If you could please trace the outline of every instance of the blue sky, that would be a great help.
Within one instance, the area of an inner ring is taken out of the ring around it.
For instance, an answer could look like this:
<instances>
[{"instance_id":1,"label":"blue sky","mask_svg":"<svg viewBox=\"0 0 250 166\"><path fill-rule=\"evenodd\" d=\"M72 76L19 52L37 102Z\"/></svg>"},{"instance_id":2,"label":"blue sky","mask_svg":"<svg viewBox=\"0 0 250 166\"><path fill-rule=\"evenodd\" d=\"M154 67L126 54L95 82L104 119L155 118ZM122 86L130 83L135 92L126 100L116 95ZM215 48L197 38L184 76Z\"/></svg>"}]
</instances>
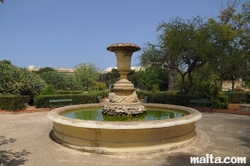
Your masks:
<instances>
[{"instance_id":1,"label":"blue sky","mask_svg":"<svg viewBox=\"0 0 250 166\"><path fill-rule=\"evenodd\" d=\"M125 42L134 43L142 47L148 42L152 43L156 43L158 34L156 28L162 21L167 22L177 17L185 19L190 19L199 15L205 18L217 17L221 4L226 4L227 0L129 0L30 0L5 0L5 2L0 4L0 60L6 59L11 61L15 65L19 67L27 67L34 64L36 67L73 68L78 64L84 62L91 63L100 69L104 69L116 66L115 53L107 51L107 47L114 43ZM133 53L131 65L135 67L138 63L138 57L141 51ZM241 0L242 4L248 0Z\"/></svg>"}]
</instances>

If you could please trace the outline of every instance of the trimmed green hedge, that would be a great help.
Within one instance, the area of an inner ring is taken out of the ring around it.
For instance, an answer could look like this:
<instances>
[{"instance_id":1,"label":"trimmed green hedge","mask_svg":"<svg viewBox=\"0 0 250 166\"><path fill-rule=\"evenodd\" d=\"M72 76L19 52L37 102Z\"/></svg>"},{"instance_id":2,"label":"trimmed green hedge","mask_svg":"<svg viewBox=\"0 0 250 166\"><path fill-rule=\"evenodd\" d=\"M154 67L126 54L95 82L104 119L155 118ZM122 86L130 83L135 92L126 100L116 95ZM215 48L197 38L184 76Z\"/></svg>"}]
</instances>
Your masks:
<instances>
[{"instance_id":1,"label":"trimmed green hedge","mask_svg":"<svg viewBox=\"0 0 250 166\"><path fill-rule=\"evenodd\" d=\"M193 95L181 95L173 93L165 92L159 92L141 91L137 91L137 94L140 100L146 96L148 96L147 102L152 103L171 104L175 105L188 106L191 99L201 99L197 96ZM228 98L226 95L220 94L216 100L214 100L214 108L221 109L227 109L228 107Z\"/></svg>"},{"instance_id":2,"label":"trimmed green hedge","mask_svg":"<svg viewBox=\"0 0 250 166\"><path fill-rule=\"evenodd\" d=\"M30 98L30 96L0 96L0 110L8 110L12 111L23 110L27 108Z\"/></svg>"},{"instance_id":3,"label":"trimmed green hedge","mask_svg":"<svg viewBox=\"0 0 250 166\"><path fill-rule=\"evenodd\" d=\"M223 94L227 96L228 98L229 103L250 103L250 92L221 92L221 94Z\"/></svg>"},{"instance_id":4,"label":"trimmed green hedge","mask_svg":"<svg viewBox=\"0 0 250 166\"><path fill-rule=\"evenodd\" d=\"M55 95L40 95L35 97L34 100L34 104L36 108L49 108L50 106L49 100L52 99L72 99L72 105L82 104L91 103L97 103L98 101L96 97L99 96L105 97L105 92L101 91L91 94L73 94Z\"/></svg>"},{"instance_id":5,"label":"trimmed green hedge","mask_svg":"<svg viewBox=\"0 0 250 166\"><path fill-rule=\"evenodd\" d=\"M173 93L165 92L160 92L142 91L137 91L137 94L139 98L140 99L145 98L143 97L148 96L147 102L152 103L170 104L177 105L188 106L189 104L190 99L194 99L198 97L194 96L188 95L182 95L176 94L172 92Z\"/></svg>"},{"instance_id":6,"label":"trimmed green hedge","mask_svg":"<svg viewBox=\"0 0 250 166\"><path fill-rule=\"evenodd\" d=\"M70 90L72 91L61 90L56 91L59 93L57 94L87 94L88 92L89 91L84 91L82 90L83 91L78 90L80 91L74 90L76 91Z\"/></svg>"}]
</instances>

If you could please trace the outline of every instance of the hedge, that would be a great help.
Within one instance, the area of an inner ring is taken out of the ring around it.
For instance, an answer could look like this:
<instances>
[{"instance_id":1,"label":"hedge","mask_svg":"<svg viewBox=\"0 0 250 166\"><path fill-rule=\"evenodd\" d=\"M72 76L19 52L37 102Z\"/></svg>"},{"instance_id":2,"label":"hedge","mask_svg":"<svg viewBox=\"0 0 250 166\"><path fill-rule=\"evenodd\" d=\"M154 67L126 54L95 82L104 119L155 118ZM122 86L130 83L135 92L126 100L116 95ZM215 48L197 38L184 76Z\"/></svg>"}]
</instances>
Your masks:
<instances>
[{"instance_id":1,"label":"hedge","mask_svg":"<svg viewBox=\"0 0 250 166\"><path fill-rule=\"evenodd\" d=\"M228 98L229 103L250 103L250 92L221 92L221 94L223 94L227 96Z\"/></svg>"},{"instance_id":2,"label":"hedge","mask_svg":"<svg viewBox=\"0 0 250 166\"><path fill-rule=\"evenodd\" d=\"M99 96L105 97L105 92L100 91L95 93L89 94L73 94L55 95L40 95L35 97L34 100L34 104L36 108L49 108L50 106L49 100L54 99L72 99L72 105L82 104L91 103L97 103L98 101L96 97Z\"/></svg>"},{"instance_id":3,"label":"hedge","mask_svg":"<svg viewBox=\"0 0 250 166\"><path fill-rule=\"evenodd\" d=\"M28 107L29 99L30 101L30 96L0 96L0 110L8 110L12 111L23 110L27 108Z\"/></svg>"},{"instance_id":4,"label":"hedge","mask_svg":"<svg viewBox=\"0 0 250 166\"><path fill-rule=\"evenodd\" d=\"M137 91L137 94L140 99L146 97L144 96L148 96L147 102L152 103L170 104L175 105L188 106L191 99L201 99L197 96L193 95L182 95L174 93L164 92L159 92L141 91ZM214 100L214 108L223 109L227 109L228 107L228 98L226 95L220 94L216 100Z\"/></svg>"},{"instance_id":5,"label":"hedge","mask_svg":"<svg viewBox=\"0 0 250 166\"><path fill-rule=\"evenodd\" d=\"M89 92L87 91L82 91L78 90L77 92L77 90L73 91L74 90L69 91L63 90L57 90L58 94L86 94Z\"/></svg>"}]
</instances>

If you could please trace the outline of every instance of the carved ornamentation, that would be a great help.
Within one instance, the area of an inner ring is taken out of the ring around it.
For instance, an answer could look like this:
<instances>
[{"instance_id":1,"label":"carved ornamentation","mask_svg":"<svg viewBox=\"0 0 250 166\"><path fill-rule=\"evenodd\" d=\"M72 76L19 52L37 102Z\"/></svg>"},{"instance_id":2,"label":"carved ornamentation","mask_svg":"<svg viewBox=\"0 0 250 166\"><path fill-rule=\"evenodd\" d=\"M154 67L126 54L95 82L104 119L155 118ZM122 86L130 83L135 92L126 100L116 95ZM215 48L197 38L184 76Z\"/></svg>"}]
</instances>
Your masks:
<instances>
[{"instance_id":1,"label":"carved ornamentation","mask_svg":"<svg viewBox=\"0 0 250 166\"><path fill-rule=\"evenodd\" d=\"M119 96L114 93L110 93L109 96L109 102L114 103L135 103L139 102L138 97L136 93L137 92L133 92L133 93L132 95L124 96Z\"/></svg>"}]
</instances>

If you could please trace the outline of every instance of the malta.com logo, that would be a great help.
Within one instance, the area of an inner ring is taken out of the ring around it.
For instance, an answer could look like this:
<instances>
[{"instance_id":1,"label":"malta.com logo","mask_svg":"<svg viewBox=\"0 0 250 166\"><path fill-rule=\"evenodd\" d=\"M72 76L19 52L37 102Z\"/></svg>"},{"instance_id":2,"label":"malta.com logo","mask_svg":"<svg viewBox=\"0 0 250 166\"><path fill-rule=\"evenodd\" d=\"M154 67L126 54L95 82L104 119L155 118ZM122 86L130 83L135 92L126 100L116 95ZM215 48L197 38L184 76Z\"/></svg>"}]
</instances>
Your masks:
<instances>
[{"instance_id":1,"label":"malta.com logo","mask_svg":"<svg viewBox=\"0 0 250 166\"><path fill-rule=\"evenodd\" d=\"M215 157L211 154L206 154L206 156L202 157L190 157L190 163L193 164L246 164L246 157L227 157L223 158L219 157Z\"/></svg>"}]
</instances>

